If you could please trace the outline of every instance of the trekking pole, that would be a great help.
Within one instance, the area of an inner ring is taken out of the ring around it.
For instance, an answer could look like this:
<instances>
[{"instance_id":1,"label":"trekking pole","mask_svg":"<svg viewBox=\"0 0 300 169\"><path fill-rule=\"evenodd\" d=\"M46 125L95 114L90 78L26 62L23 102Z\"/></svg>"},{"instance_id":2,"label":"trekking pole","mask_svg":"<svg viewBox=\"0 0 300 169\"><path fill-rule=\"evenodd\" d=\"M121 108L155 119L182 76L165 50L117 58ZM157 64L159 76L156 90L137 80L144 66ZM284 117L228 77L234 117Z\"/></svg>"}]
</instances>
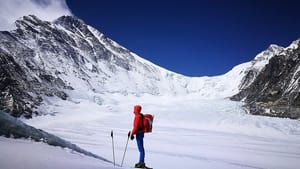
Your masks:
<instances>
[{"instance_id":1,"label":"trekking pole","mask_svg":"<svg viewBox=\"0 0 300 169\"><path fill-rule=\"evenodd\" d=\"M128 143L131 132L129 130L128 135L127 142L125 148L125 149L122 160L121 167L122 167L124 161L125 155L127 148Z\"/></svg>"},{"instance_id":2,"label":"trekking pole","mask_svg":"<svg viewBox=\"0 0 300 169\"><path fill-rule=\"evenodd\" d=\"M113 152L113 162L115 168L115 158L114 145L113 132L113 130L111 130L112 146Z\"/></svg>"}]
</instances>

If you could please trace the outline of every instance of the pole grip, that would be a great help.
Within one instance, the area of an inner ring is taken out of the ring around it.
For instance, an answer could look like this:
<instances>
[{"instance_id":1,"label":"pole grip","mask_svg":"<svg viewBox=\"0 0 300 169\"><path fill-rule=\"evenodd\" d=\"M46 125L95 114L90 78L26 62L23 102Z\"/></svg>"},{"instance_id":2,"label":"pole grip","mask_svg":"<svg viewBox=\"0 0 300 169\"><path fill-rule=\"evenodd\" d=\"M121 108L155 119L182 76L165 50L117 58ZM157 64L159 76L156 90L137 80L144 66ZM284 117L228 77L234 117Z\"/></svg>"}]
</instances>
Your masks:
<instances>
[{"instance_id":1,"label":"pole grip","mask_svg":"<svg viewBox=\"0 0 300 169\"><path fill-rule=\"evenodd\" d=\"M114 145L113 134L113 130L111 130L112 146L113 152L113 164L115 168L115 158Z\"/></svg>"}]
</instances>

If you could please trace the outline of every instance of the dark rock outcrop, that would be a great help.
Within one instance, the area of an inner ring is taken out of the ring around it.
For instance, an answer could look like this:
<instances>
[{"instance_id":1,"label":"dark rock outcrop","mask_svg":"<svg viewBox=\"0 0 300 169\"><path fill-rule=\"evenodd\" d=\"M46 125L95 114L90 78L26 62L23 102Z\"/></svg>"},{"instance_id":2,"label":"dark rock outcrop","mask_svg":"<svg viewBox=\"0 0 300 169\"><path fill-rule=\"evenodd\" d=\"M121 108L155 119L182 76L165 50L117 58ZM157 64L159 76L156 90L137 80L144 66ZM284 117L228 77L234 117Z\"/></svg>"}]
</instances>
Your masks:
<instances>
[{"instance_id":1,"label":"dark rock outcrop","mask_svg":"<svg viewBox=\"0 0 300 169\"><path fill-rule=\"evenodd\" d=\"M300 41L294 41L294 48L289 48L277 55L271 58L269 62L257 76L253 82L247 88L243 89L236 95L235 95L230 99L234 100L243 100L247 109L250 114L271 116L278 117L282 117L291 118L295 119L300 117L300 50Z\"/></svg>"},{"instance_id":2,"label":"dark rock outcrop","mask_svg":"<svg viewBox=\"0 0 300 169\"><path fill-rule=\"evenodd\" d=\"M0 51L0 96L1 100L0 105L0 109L4 111L10 112L13 116L17 117L23 114L26 118L31 117L35 105L39 105L41 98L35 98L27 93L28 85L28 81L26 77L26 73L23 70L20 65L16 63L13 57Z\"/></svg>"}]
</instances>

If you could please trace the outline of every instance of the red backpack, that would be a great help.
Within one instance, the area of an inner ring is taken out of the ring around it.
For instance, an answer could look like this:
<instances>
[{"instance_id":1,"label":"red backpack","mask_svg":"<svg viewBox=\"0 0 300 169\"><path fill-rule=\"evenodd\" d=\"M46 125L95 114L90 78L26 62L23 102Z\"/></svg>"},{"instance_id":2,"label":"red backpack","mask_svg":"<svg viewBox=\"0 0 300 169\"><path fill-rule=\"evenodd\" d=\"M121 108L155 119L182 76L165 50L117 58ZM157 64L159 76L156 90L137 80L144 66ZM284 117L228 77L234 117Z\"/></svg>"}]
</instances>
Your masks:
<instances>
[{"instance_id":1,"label":"red backpack","mask_svg":"<svg viewBox=\"0 0 300 169\"><path fill-rule=\"evenodd\" d=\"M151 133L152 131L152 127L154 116L150 114L144 114L143 116L142 114L143 124L143 131L146 133Z\"/></svg>"}]
</instances>

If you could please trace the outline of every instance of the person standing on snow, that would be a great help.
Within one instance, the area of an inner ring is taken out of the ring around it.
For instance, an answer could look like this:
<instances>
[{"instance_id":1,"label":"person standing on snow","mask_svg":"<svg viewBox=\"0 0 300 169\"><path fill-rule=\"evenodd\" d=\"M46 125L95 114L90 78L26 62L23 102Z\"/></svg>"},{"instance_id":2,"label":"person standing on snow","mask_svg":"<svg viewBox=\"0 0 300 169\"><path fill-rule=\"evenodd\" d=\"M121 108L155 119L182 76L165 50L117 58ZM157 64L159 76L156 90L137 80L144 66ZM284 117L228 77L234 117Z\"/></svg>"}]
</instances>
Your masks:
<instances>
[{"instance_id":1,"label":"person standing on snow","mask_svg":"<svg viewBox=\"0 0 300 169\"><path fill-rule=\"evenodd\" d=\"M143 142L144 135L143 126L143 115L141 112L142 107L140 105L136 105L134 106L134 110L133 112L135 116L134 117L133 126L133 130L132 128L130 139L132 140L134 139L134 135L136 135L136 140L138 149L140 154L139 159L139 161L136 165L135 163L135 168L147 168L144 161L145 157L145 152Z\"/></svg>"}]
</instances>

